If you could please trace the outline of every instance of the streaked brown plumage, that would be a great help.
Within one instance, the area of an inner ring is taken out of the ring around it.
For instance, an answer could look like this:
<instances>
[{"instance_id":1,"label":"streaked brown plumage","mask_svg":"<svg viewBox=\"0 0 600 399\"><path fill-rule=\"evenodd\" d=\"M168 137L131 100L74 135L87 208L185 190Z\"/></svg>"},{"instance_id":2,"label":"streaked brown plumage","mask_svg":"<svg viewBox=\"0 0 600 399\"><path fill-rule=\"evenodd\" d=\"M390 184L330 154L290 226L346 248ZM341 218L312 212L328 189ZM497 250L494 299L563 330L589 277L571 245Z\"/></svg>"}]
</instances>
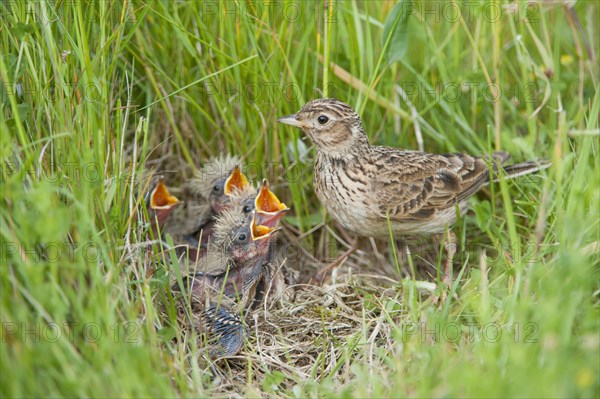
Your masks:
<instances>
[{"instance_id":1,"label":"streaked brown plumage","mask_svg":"<svg viewBox=\"0 0 600 399\"><path fill-rule=\"evenodd\" d=\"M483 186L489 183L491 169L497 177L499 168L503 170L505 178L515 177L536 171L545 166L532 162L501 166L508 158L508 153L494 152L492 161L463 154L433 154L388 147L370 145L357 113L348 105L334 99L321 99L307 103L296 115L280 118L280 122L300 127L315 143L317 154L314 171L314 185L317 196L333 218L346 228L360 235L384 238L389 237L387 222L388 214L394 233L401 235L440 233L456 219L455 204L462 210L466 210L466 200ZM319 118L326 123L321 124Z\"/></svg>"},{"instance_id":2,"label":"streaked brown plumage","mask_svg":"<svg viewBox=\"0 0 600 399\"><path fill-rule=\"evenodd\" d=\"M534 172L548 165L528 162L511 165L502 165L509 157L505 152L495 152L490 159L462 154L434 154L389 147L371 145L363 129L359 115L348 105L335 99L319 99L308 103L296 114L281 118L279 122L298 127L314 142L317 151L313 179L315 192L321 202L334 219L347 229L359 235L380 238L389 238L388 217L394 234L400 236L443 233L456 219L456 205L463 213L467 207L467 199L490 181L490 175L495 179L503 175L506 179Z\"/></svg>"}]
</instances>

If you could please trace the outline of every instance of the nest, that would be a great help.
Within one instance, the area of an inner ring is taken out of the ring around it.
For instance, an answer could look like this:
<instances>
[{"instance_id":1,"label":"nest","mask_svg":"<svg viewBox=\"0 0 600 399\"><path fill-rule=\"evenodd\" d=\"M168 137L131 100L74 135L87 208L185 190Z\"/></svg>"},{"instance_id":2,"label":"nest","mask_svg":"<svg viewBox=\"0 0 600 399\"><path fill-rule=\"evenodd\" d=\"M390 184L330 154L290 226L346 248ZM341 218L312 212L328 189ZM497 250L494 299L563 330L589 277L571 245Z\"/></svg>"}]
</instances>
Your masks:
<instances>
[{"instance_id":1,"label":"nest","mask_svg":"<svg viewBox=\"0 0 600 399\"><path fill-rule=\"evenodd\" d=\"M275 397L278 390L290 390L296 385L333 375L342 384L352 379L350 364L356 361L356 357L371 356L360 361L373 362L376 351L401 352L403 347L396 329L409 318L401 302L402 292L401 283L386 277L373 277L362 275L353 275L350 268L344 268L344 272L337 275L335 284L326 284L322 287L308 284L301 284L287 287L285 295L268 300L246 315L245 320L249 332L244 349L240 355L228 358L215 358L210 335L202 334L200 324L200 316L180 308L179 321L183 336L182 342L175 344L174 349L185 351L186 355L182 363L175 363L179 370L188 374L190 387L195 389L191 371L199 366L207 382L203 389L210 391L211 396L247 396L249 387L253 387L264 394L266 379L274 373L280 377L271 383L267 390L272 390ZM386 366L378 364L379 368Z\"/></svg>"}]
</instances>

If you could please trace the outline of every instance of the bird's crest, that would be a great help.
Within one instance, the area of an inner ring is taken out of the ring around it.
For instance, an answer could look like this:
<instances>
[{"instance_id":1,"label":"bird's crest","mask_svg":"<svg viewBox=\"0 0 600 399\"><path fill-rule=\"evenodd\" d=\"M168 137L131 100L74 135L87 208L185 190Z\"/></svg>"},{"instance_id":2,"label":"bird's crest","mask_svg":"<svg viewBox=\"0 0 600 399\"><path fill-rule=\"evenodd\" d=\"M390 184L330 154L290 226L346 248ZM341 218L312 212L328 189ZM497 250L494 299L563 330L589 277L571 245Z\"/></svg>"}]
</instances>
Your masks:
<instances>
[{"instance_id":1,"label":"bird's crest","mask_svg":"<svg viewBox=\"0 0 600 399\"><path fill-rule=\"evenodd\" d=\"M234 230L242 226L246 221L245 215L237 209L231 209L223 212L217 219L214 227L213 238L215 245L220 246L226 244Z\"/></svg>"}]
</instances>

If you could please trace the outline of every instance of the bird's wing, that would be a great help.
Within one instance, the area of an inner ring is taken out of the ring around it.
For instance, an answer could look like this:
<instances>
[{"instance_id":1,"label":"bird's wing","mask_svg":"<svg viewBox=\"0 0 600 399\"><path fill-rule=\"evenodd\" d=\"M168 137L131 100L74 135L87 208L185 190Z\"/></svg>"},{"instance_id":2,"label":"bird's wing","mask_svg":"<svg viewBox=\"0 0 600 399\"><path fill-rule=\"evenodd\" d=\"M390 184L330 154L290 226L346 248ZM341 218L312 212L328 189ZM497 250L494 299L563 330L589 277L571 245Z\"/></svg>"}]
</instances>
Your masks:
<instances>
[{"instance_id":1,"label":"bird's wing","mask_svg":"<svg viewBox=\"0 0 600 399\"><path fill-rule=\"evenodd\" d=\"M481 158L472 157L464 154L447 154L443 155L431 154L415 151L408 151L385 147L373 147L375 171L372 177L372 189L376 203L377 212L385 218L389 214L391 220L426 220L432 218L436 212L451 207L469 197L488 181L489 175L489 165Z\"/></svg>"}]
</instances>

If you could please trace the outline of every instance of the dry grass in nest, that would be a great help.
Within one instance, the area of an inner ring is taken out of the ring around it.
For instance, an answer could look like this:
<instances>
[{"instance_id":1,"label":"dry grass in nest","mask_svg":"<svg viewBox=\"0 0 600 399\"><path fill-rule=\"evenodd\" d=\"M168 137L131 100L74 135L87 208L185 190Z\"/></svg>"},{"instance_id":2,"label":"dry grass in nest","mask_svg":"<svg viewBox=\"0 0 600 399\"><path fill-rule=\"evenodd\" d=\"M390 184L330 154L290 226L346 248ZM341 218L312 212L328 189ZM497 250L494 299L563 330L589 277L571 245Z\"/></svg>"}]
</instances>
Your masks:
<instances>
[{"instance_id":1,"label":"dry grass in nest","mask_svg":"<svg viewBox=\"0 0 600 399\"><path fill-rule=\"evenodd\" d=\"M265 377L278 371L282 377L272 389L292 389L295 384L331 377L342 383L353 375L349 368L351 363L359 359L365 362L376 362L375 351L398 352L402 346L394 332L407 316L401 304L400 283L387 279L375 279L364 276L357 277L349 273L338 274L338 283L321 287L306 284L287 287L288 292L293 290L292 300L275 299L262 304L245 317L249 333L245 348L240 355L226 359L213 359L209 354L211 346L207 347L205 338L198 338L198 315L180 313L179 321L185 340L198 339L196 353L188 353L187 361L194 361L209 376L207 387L212 395L248 395L248 388L253 387L263 393ZM178 365L184 370L191 365ZM365 297L372 299L365 303ZM376 367L385 367L378 363Z\"/></svg>"}]
</instances>

